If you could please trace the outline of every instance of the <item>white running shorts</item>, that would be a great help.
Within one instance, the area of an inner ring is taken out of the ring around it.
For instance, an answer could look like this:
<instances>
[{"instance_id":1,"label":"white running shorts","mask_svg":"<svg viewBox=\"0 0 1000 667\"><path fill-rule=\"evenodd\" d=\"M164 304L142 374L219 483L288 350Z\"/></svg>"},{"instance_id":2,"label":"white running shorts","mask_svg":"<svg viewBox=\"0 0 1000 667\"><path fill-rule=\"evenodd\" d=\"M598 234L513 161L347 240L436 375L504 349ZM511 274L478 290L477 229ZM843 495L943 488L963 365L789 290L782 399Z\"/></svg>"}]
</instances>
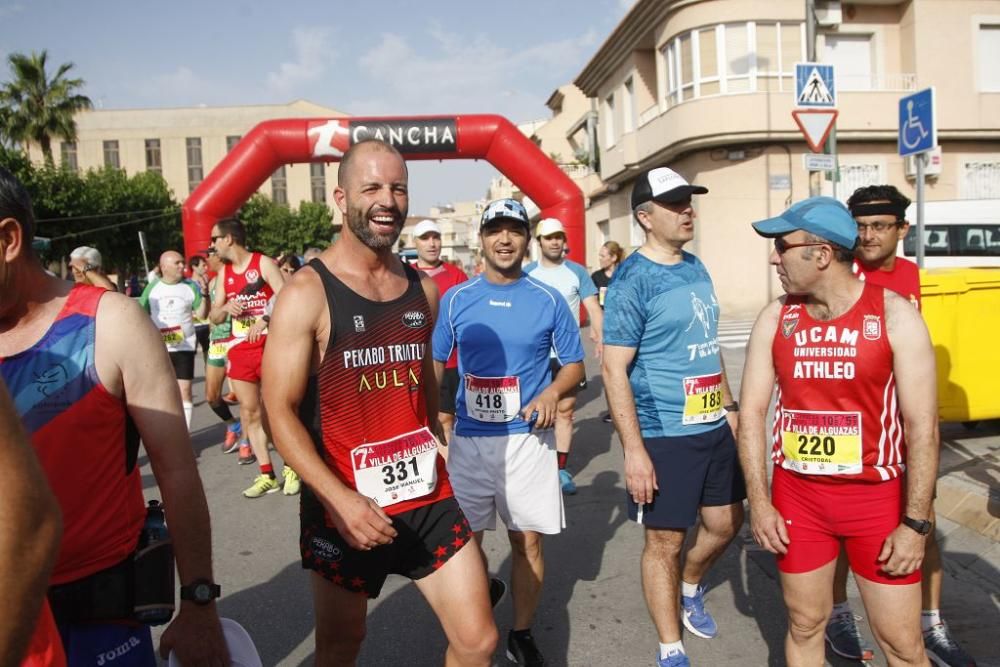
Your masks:
<instances>
[{"instance_id":1,"label":"white running shorts","mask_svg":"<svg viewBox=\"0 0 1000 667\"><path fill-rule=\"evenodd\" d=\"M565 527L563 499L559 480L554 431L550 430L494 436L466 436L454 435L449 446L448 471L454 494L474 531L495 530L497 513L509 530L557 534Z\"/></svg>"}]
</instances>

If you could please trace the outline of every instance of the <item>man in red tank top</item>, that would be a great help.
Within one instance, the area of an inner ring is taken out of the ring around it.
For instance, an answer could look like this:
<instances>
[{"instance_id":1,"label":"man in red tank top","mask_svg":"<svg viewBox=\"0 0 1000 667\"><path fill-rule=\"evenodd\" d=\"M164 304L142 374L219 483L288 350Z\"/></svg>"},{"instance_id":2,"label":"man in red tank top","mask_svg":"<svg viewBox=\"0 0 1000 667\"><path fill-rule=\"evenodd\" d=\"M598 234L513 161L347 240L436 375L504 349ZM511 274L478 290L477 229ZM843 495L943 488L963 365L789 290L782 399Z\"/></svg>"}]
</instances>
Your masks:
<instances>
[{"instance_id":1,"label":"man in red tank top","mask_svg":"<svg viewBox=\"0 0 1000 667\"><path fill-rule=\"evenodd\" d=\"M751 511L751 527L756 542L777 555L782 589L790 620L785 646L787 664L823 664L824 630L832 605L832 585L837 555L843 542L878 639L891 664L926 664L920 633L920 565L930 524L932 492L937 470L938 446L935 362L928 332L917 310L895 293L861 281L851 271L858 226L842 203L827 197L816 197L797 203L779 217L754 223L756 232L775 241L770 260L787 295L764 308L751 333L741 391L742 415L739 442ZM774 468L771 494L767 487L765 417L775 385L777 393L771 452Z\"/></svg>"},{"instance_id":2,"label":"man in red tank top","mask_svg":"<svg viewBox=\"0 0 1000 667\"><path fill-rule=\"evenodd\" d=\"M184 665L228 664L228 656L214 601L220 591L212 581L211 534L207 504L186 427L172 367L158 329L132 298L94 286L70 283L47 274L32 248L34 220L28 195L10 173L0 167L0 375L6 383L63 515L63 537L49 584L49 601L71 665L97 665L100 656L127 647L120 663L153 667L156 663L149 626L136 621L131 567L145 518L142 480L137 462L140 438L166 509L181 586L180 611L161 636L160 651L165 658L172 648ZM195 589L209 593L193 599Z\"/></svg>"},{"instance_id":3,"label":"man in red tank top","mask_svg":"<svg viewBox=\"0 0 1000 667\"><path fill-rule=\"evenodd\" d=\"M272 299L284 285L284 276L273 259L247 249L246 231L242 222L234 217L216 222L211 231L211 243L219 257L226 262L216 282L209 319L214 324L220 324L231 317L233 343L227 353L229 379L239 401L242 428L259 468L259 474L243 493L245 498L257 498L282 490L285 495L297 495L301 483L293 468L283 466L282 483L276 479L268 449L268 437L263 424L260 396L261 362L266 340ZM240 451L241 463L248 460L247 453Z\"/></svg>"},{"instance_id":4,"label":"man in red tank top","mask_svg":"<svg viewBox=\"0 0 1000 667\"><path fill-rule=\"evenodd\" d=\"M452 287L468 280L468 276L459 268L441 259L441 230L434 221L427 219L417 224L413 231L413 238L417 253L416 268L433 279L438 289L440 298ZM454 428L456 404L456 397L458 389L458 363L456 350L447 361L440 389L440 398L438 418L447 444ZM441 454L447 458L447 447L441 449Z\"/></svg>"},{"instance_id":5,"label":"man in red tank top","mask_svg":"<svg viewBox=\"0 0 1000 667\"><path fill-rule=\"evenodd\" d=\"M366 140L352 146L341 161L334 198L346 221L340 239L297 273L277 301L264 358L264 398L275 443L282 456L300 472L306 485L302 495L300 545L303 567L310 570L316 617L316 664L355 664L364 634L367 599L376 597L389 573L412 578L436 614L448 636L447 664L489 666L498 636L491 612L485 568L465 517L455 499L432 433L441 438L437 416L438 390L428 346L439 298L433 280L404 265L392 251L408 212L407 167L397 149L382 141ZM423 664L431 659L427 656L409 661Z\"/></svg>"}]
</instances>

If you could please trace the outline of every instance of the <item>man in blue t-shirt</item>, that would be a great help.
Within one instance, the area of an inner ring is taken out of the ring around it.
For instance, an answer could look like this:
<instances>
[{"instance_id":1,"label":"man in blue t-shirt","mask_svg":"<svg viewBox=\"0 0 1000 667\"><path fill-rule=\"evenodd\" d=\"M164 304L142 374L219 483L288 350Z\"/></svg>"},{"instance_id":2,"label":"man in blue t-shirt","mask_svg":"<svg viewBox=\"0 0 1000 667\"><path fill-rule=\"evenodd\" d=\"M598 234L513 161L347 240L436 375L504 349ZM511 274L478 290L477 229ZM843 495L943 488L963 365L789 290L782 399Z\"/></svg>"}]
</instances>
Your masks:
<instances>
[{"instance_id":1,"label":"man in blue t-shirt","mask_svg":"<svg viewBox=\"0 0 1000 667\"><path fill-rule=\"evenodd\" d=\"M520 665L544 664L530 629L541 592L543 568L542 534L558 534L565 525L553 430L559 401L583 379L583 352L576 320L558 291L523 273L521 268L529 237L529 220L522 204L510 198L492 202L482 214L480 235L485 271L469 281L450 288L443 296L433 336L433 360L439 382L452 350L457 348L460 381L456 399L456 430L449 444L448 473L455 495L480 545L484 529L494 529L497 512L507 528L512 550L514 621L507 643L507 656ZM551 377L548 362L551 349L561 365L556 377ZM494 579L490 588L495 599L495 591L504 584Z\"/></svg>"},{"instance_id":2,"label":"man in blue t-shirt","mask_svg":"<svg viewBox=\"0 0 1000 667\"><path fill-rule=\"evenodd\" d=\"M677 599L680 591L684 626L698 637L711 638L718 631L714 620L704 607L701 579L732 539L743 520L742 502L746 495L735 446L738 406L730 392L717 339L719 308L709 274L701 261L681 248L693 238L695 214L690 196L708 193L705 187L691 185L671 169L657 167L638 176L630 200L635 217L646 233L646 242L617 268L605 301L603 376L611 413L624 450L629 516L645 527L646 546L641 557L642 582L649 610L659 636L659 667L682 667L690 665L682 644ZM701 523L681 566L681 554L687 529L695 525L700 513Z\"/></svg>"},{"instance_id":3,"label":"man in blue t-shirt","mask_svg":"<svg viewBox=\"0 0 1000 667\"><path fill-rule=\"evenodd\" d=\"M565 258L566 236L562 223L556 218L545 218L538 223L536 233L541 251L541 260L529 264L523 268L525 273L555 288L567 302L574 318L578 317L581 302L590 316L591 338L596 345L596 352L599 359L603 318L596 286L584 267ZM564 493L575 494L576 487L571 474L566 467L571 445L577 388L561 399L558 406L555 430L557 457L561 485ZM560 366L553 350L550 356L550 366L554 378ZM578 387L586 388L586 377Z\"/></svg>"}]
</instances>

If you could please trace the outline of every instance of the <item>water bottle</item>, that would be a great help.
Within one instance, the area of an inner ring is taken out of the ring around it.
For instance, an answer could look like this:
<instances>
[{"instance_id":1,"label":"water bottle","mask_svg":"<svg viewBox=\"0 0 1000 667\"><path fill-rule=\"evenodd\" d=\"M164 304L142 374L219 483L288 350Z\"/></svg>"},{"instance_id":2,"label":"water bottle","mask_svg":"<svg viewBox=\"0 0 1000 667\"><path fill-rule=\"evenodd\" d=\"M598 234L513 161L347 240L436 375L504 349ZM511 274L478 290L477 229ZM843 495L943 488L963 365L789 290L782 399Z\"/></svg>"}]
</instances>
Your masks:
<instances>
[{"instance_id":1,"label":"water bottle","mask_svg":"<svg viewBox=\"0 0 1000 667\"><path fill-rule=\"evenodd\" d=\"M134 559L135 592L134 599L134 618L147 625L160 625L168 622L172 617L175 608L174 561L171 539L167 528L164 510L159 501L154 499L149 501L145 520Z\"/></svg>"}]
</instances>

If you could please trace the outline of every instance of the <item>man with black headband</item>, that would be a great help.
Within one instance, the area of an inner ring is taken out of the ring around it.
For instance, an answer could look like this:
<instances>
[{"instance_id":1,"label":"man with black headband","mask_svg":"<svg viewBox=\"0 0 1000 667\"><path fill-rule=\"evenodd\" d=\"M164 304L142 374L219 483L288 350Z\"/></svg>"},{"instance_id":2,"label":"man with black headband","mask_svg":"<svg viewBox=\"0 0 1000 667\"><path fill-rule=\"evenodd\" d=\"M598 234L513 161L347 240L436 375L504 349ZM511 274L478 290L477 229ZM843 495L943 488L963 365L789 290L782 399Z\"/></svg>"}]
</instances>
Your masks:
<instances>
[{"instance_id":1,"label":"man with black headband","mask_svg":"<svg viewBox=\"0 0 1000 667\"><path fill-rule=\"evenodd\" d=\"M891 185L874 185L857 189L846 202L857 224L859 241L855 251L854 272L863 280L889 289L901 295L920 309L920 283L919 268L914 262L896 255L897 244L908 234L909 224L904 217L910 200ZM925 647L929 658L937 665L960 666L975 665L974 661L951 636L940 614L942 571L939 547L933 530L928 536L923 563L921 584L922 606L921 622ZM835 653L849 659L872 660L874 650L862 640L847 598L848 563L843 550L838 559L834 583L834 608L825 632L826 640Z\"/></svg>"}]
</instances>

